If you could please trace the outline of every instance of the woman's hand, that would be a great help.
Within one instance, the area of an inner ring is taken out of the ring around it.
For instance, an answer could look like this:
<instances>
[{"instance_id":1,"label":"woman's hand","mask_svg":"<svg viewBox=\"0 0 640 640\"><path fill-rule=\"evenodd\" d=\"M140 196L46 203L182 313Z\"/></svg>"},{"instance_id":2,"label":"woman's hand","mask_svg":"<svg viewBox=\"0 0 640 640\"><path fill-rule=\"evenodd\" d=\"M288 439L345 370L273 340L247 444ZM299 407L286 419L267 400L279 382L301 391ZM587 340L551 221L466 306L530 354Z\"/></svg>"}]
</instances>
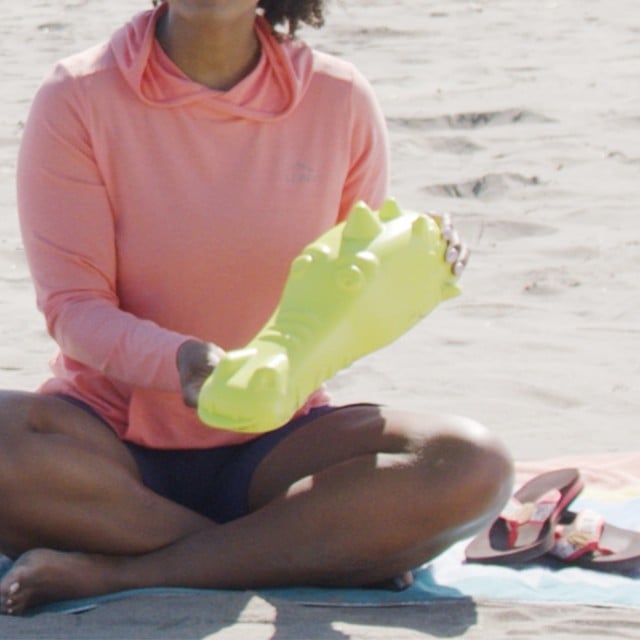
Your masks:
<instances>
[{"instance_id":1,"label":"woman's hand","mask_svg":"<svg viewBox=\"0 0 640 640\"><path fill-rule=\"evenodd\" d=\"M176 359L180 380L183 400L186 405L193 408L197 407L199 393L204 383L220 360L224 353L222 349L213 344L194 340L188 340L179 347Z\"/></svg>"},{"instance_id":2,"label":"woman's hand","mask_svg":"<svg viewBox=\"0 0 640 640\"><path fill-rule=\"evenodd\" d=\"M467 246L461 239L457 231L452 224L451 216L447 213L435 215L431 214L440 226L443 238L447 241L447 249L445 259L451 265L454 276L461 277L469 259L470 252Z\"/></svg>"}]
</instances>

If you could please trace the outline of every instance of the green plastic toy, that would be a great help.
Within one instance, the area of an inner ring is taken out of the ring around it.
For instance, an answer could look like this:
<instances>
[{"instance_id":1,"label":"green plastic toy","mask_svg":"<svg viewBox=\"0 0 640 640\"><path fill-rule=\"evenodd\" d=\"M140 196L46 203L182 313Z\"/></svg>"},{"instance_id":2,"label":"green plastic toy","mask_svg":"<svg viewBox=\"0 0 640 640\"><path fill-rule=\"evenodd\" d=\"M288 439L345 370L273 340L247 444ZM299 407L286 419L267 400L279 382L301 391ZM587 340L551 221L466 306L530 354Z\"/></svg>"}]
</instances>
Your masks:
<instances>
[{"instance_id":1,"label":"green plastic toy","mask_svg":"<svg viewBox=\"0 0 640 640\"><path fill-rule=\"evenodd\" d=\"M247 433L260 433L274 430L287 422L315 389L341 369L363 356L392 342L412 327L439 303L460 293L449 264L445 260L446 243L435 220L427 215L402 211L394 200L387 200L377 212L361 202L355 205L346 221L334 227L306 247L293 263L278 307L268 322L245 348L227 352L204 384L199 395L198 414L203 422L213 427Z\"/></svg>"}]
</instances>

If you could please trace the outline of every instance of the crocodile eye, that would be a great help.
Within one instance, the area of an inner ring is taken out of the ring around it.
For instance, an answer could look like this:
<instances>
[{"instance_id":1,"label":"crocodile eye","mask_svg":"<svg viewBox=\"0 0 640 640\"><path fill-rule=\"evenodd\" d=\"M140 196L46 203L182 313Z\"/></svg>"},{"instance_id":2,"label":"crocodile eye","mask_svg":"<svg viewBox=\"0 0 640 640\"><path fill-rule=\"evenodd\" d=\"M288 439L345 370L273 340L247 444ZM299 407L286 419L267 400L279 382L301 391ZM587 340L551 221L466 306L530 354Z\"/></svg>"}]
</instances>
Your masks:
<instances>
[{"instance_id":1,"label":"crocodile eye","mask_svg":"<svg viewBox=\"0 0 640 640\"><path fill-rule=\"evenodd\" d=\"M336 281L339 288L347 292L356 292L362 287L365 281L365 277L360 268L355 265L348 265L337 272L336 277Z\"/></svg>"},{"instance_id":2,"label":"crocodile eye","mask_svg":"<svg viewBox=\"0 0 640 640\"><path fill-rule=\"evenodd\" d=\"M297 257L293 262L291 266L291 275L294 277L300 277L306 272L313 261L313 256L306 254L302 254Z\"/></svg>"}]
</instances>

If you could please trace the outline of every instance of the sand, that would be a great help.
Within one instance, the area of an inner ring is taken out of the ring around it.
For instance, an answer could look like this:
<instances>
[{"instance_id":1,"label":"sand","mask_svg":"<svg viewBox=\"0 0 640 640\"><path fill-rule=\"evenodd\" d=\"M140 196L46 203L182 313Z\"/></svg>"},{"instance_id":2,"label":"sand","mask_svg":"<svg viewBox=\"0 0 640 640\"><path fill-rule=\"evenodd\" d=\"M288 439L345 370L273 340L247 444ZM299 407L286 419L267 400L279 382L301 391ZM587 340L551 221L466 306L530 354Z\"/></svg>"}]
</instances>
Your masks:
<instances>
[{"instance_id":1,"label":"sand","mask_svg":"<svg viewBox=\"0 0 640 640\"><path fill-rule=\"evenodd\" d=\"M505 1L334 0L323 31L303 30L303 35L318 47L354 61L371 80L388 119L392 145L392 194L407 208L450 212L472 249L472 259L463 278L464 295L446 303L402 339L337 375L330 385L337 401L373 400L417 410L454 412L473 416L500 434L518 460L538 461L573 454L610 454L639 449L640 381L640 240L638 216L640 173L640 5L634 0L606 0ZM606 636L607 621L616 626L616 637L640 637L631 622L638 610L553 607L514 608L500 603L471 603L404 610L342 613L254 601L239 608L234 594L212 605L227 616L223 625L201 598L182 602L180 631L167 631L166 607L146 602L113 604L59 631L62 637L121 638L183 638L226 637L329 638L508 637L578 637L585 628L575 623L577 615L596 624L594 637ZM104 38L133 12L148 5L127 0L7 3L0 26L0 58L3 70L3 100L0 115L0 388L33 389L47 374L47 360L53 349L36 309L22 250L15 210L14 173L21 128L36 86L55 60ZM29 627L18 621L0 620L1 637L57 637L52 621ZM116 626L105 626L108 614L119 620Z\"/></svg>"}]
</instances>

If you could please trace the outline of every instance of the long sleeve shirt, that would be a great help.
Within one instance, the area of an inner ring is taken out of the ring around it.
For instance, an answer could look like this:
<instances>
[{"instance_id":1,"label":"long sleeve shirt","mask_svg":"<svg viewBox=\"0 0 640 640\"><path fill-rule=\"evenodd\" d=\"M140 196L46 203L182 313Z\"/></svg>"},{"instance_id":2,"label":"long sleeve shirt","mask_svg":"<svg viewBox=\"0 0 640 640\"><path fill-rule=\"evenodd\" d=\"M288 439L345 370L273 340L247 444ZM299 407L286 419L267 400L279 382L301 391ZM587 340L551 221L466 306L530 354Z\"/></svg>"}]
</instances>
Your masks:
<instances>
[{"instance_id":1,"label":"long sleeve shirt","mask_svg":"<svg viewBox=\"0 0 640 640\"><path fill-rule=\"evenodd\" d=\"M104 43L60 62L38 90L26 125L18 162L18 203L22 234L40 308L59 350L51 364L53 376L42 384L40 392L69 394L90 404L123 439L158 448L198 448L235 444L251 437L204 426L182 401L176 364L176 349L191 336L229 349L240 348L254 336L276 307L292 260L306 244L345 217L358 198L377 208L386 195L388 143L383 117L368 83L350 64L314 50L299 41L276 37L262 18L255 19L262 57L251 73L227 92L213 91L188 79L163 52L153 34L161 8L137 15ZM328 400L318 391L300 411Z\"/></svg>"}]
</instances>

